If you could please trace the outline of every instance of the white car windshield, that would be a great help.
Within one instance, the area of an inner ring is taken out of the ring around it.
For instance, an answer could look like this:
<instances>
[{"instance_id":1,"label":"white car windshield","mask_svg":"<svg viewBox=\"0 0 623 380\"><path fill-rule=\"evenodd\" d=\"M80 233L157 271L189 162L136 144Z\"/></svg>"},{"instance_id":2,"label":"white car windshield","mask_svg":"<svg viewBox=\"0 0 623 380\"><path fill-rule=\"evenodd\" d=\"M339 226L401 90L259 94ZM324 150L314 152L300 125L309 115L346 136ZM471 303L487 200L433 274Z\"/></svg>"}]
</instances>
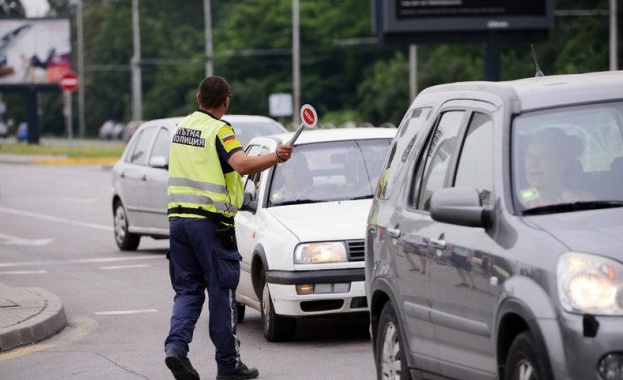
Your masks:
<instances>
[{"instance_id":1,"label":"white car windshield","mask_svg":"<svg viewBox=\"0 0 623 380\"><path fill-rule=\"evenodd\" d=\"M511 159L513 174L514 196L518 209L528 213L571 211L584 208L616 207L623 204L623 102L614 102L542 111L521 115L513 121Z\"/></svg>"},{"instance_id":2,"label":"white car windshield","mask_svg":"<svg viewBox=\"0 0 623 380\"><path fill-rule=\"evenodd\" d=\"M296 146L293 156L290 160L277 166L273 174L272 181L269 191L269 206L278 206L287 204L350 200L372 198L391 139L371 139L365 140L336 141L301 145Z\"/></svg>"}]
</instances>

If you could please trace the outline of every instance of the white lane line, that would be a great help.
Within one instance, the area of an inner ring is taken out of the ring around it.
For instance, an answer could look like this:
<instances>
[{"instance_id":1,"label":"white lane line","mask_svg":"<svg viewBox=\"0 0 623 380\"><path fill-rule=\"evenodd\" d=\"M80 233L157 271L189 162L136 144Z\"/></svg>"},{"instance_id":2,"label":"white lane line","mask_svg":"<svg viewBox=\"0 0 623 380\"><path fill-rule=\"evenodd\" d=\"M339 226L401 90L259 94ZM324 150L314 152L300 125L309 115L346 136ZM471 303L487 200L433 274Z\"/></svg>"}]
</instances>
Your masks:
<instances>
[{"instance_id":1,"label":"white lane line","mask_svg":"<svg viewBox=\"0 0 623 380\"><path fill-rule=\"evenodd\" d=\"M33 271L0 271L0 275L13 275L32 274L45 274L48 272L44 270L35 270Z\"/></svg>"},{"instance_id":2,"label":"white lane line","mask_svg":"<svg viewBox=\"0 0 623 380\"><path fill-rule=\"evenodd\" d=\"M151 266L148 264L140 264L136 265L132 265L116 266L109 266L101 267L98 269L103 270L109 270L128 269L141 268Z\"/></svg>"},{"instance_id":3,"label":"white lane line","mask_svg":"<svg viewBox=\"0 0 623 380\"><path fill-rule=\"evenodd\" d=\"M100 258L92 259L83 259L59 261L42 261L24 262L20 262L0 263L0 268L13 267L30 266L53 265L76 264L104 263L107 262L117 262L137 260L166 260L164 255L159 256L157 255L145 255L143 256L121 257Z\"/></svg>"},{"instance_id":4,"label":"white lane line","mask_svg":"<svg viewBox=\"0 0 623 380\"><path fill-rule=\"evenodd\" d=\"M34 239L27 239L5 234L0 234L0 241L2 244L11 245L35 246L45 246L51 243L55 240L54 238Z\"/></svg>"},{"instance_id":5,"label":"white lane line","mask_svg":"<svg viewBox=\"0 0 623 380\"><path fill-rule=\"evenodd\" d=\"M127 315L134 314L151 313L155 313L159 312L158 310L154 309L145 309L143 310L131 310L113 311L109 311L95 312L96 315Z\"/></svg>"},{"instance_id":6,"label":"white lane line","mask_svg":"<svg viewBox=\"0 0 623 380\"><path fill-rule=\"evenodd\" d=\"M30 217L38 219L51 221L64 223L78 226L91 228L108 231L109 232L113 231L113 226L108 226L90 223L81 222L74 220L52 216L40 214L40 213L31 212L20 210L2 207L0 207L0 212L2 212L17 215Z\"/></svg>"}]
</instances>

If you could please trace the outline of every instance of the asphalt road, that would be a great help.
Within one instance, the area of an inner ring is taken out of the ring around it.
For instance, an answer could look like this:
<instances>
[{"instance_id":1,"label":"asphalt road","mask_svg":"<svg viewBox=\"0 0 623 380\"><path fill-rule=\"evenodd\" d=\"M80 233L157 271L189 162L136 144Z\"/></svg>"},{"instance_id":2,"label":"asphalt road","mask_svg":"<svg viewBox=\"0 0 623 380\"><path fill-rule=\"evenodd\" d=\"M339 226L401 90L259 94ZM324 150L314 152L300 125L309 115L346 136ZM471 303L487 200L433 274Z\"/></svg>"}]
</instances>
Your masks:
<instances>
[{"instance_id":1,"label":"asphalt road","mask_svg":"<svg viewBox=\"0 0 623 380\"><path fill-rule=\"evenodd\" d=\"M170 286L165 255L169 240L143 239L138 251L130 253L118 251L113 239L110 193L111 182L110 171L99 165L42 166L0 163L0 282L15 287L41 287L57 295L63 302L69 325L59 334L40 343L0 354L0 380L31 379L173 379L164 363L163 342L168 330L173 294ZM372 352L366 321L325 319L309 320L301 323L294 342L270 343L263 338L259 313L247 308L247 316L239 328L243 361L260 369L260 378L313 380L326 379L352 379L363 380L375 378ZM214 378L216 374L213 348L208 338L206 304L192 343L190 357L203 378Z\"/></svg>"}]
</instances>

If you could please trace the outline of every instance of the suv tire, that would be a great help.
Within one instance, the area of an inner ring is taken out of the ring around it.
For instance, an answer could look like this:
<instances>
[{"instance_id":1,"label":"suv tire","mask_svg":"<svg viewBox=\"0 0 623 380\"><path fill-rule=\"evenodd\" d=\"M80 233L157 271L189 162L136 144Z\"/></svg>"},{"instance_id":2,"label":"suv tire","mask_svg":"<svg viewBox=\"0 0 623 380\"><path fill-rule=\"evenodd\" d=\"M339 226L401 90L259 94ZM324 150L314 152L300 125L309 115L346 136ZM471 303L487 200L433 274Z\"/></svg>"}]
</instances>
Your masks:
<instances>
[{"instance_id":1,"label":"suv tire","mask_svg":"<svg viewBox=\"0 0 623 380\"><path fill-rule=\"evenodd\" d=\"M401 340L401 331L391 302L387 302L381 312L377 331L375 357L377 365L377 379L395 379L410 380L411 378L405 357L405 347Z\"/></svg>"},{"instance_id":2,"label":"suv tire","mask_svg":"<svg viewBox=\"0 0 623 380\"><path fill-rule=\"evenodd\" d=\"M536 344L530 332L525 330L517 336L513 341L509 350L509 354L505 368L505 379L512 380L548 380L553 377L548 375L546 358L547 354L540 345Z\"/></svg>"}]
</instances>

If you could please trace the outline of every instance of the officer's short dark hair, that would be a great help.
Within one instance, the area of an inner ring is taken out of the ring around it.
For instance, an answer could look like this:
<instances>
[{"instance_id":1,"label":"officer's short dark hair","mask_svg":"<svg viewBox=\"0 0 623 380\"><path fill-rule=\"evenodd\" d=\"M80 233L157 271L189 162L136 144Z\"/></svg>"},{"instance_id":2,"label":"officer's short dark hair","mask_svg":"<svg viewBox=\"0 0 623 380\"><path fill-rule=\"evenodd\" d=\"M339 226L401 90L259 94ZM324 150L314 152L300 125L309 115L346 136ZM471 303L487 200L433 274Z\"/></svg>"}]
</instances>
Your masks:
<instances>
[{"instance_id":1,"label":"officer's short dark hair","mask_svg":"<svg viewBox=\"0 0 623 380\"><path fill-rule=\"evenodd\" d=\"M230 86L224 78L217 76L212 76L204 79L199 86L199 102L202 107L209 109L218 107L225 101L227 97L231 95Z\"/></svg>"}]
</instances>

